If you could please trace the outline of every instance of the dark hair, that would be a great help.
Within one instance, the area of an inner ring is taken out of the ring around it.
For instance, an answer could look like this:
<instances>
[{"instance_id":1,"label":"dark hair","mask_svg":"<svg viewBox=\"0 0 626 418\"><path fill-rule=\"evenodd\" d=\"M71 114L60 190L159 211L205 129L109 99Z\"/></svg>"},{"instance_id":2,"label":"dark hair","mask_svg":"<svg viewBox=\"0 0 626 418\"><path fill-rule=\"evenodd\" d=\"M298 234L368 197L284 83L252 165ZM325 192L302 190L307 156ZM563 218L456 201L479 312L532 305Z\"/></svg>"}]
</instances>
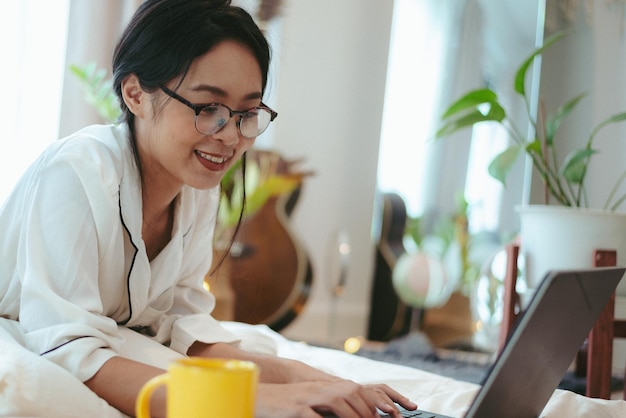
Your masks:
<instances>
[{"instance_id":1,"label":"dark hair","mask_svg":"<svg viewBox=\"0 0 626 418\"><path fill-rule=\"evenodd\" d=\"M260 67L262 78L262 89L265 90L269 70L270 52L268 42L251 16L244 9L231 5L230 0L146 0L137 10L121 37L114 51L112 68L113 72L113 87L118 97L122 111L122 117L128 124L131 144L137 166L141 170L134 130L134 116L123 101L121 86L123 80L132 74L136 75L142 88L146 91L153 92L171 80L178 77L184 78L194 60L208 52L222 41L231 40L242 43L253 53ZM245 208L245 189L242 199L242 208L236 228L227 250L220 259L215 270L219 267L226 257L239 229ZM245 153L242 159L242 170L245 178Z\"/></svg>"},{"instance_id":2,"label":"dark hair","mask_svg":"<svg viewBox=\"0 0 626 418\"><path fill-rule=\"evenodd\" d=\"M195 59L211 50L219 43L226 40L234 40L247 46L256 58L261 70L263 91L266 86L269 67L270 53L268 42L253 19L244 9L231 5L229 0L146 0L137 10L121 37L114 51L112 68L113 72L113 87L120 101L123 119L128 123L130 130L130 138L137 163L139 163L134 134L134 117L123 101L121 90L122 81L131 74L136 75L142 88L146 91L152 92L176 77L184 77Z\"/></svg>"}]
</instances>

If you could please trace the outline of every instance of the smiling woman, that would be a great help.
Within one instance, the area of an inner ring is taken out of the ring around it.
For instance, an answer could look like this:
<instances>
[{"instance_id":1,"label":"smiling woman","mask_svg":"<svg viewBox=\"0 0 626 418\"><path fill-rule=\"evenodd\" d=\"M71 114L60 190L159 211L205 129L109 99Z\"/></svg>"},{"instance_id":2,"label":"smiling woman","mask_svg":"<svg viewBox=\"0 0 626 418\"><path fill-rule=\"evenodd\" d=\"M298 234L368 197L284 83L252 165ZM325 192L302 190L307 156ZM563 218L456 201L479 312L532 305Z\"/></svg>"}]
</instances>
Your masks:
<instances>
[{"instance_id":1,"label":"smiling woman","mask_svg":"<svg viewBox=\"0 0 626 418\"><path fill-rule=\"evenodd\" d=\"M315 411L333 412L341 417L374 416L376 408L398 415L394 402L413 410L416 405L386 384L359 385L309 366L303 362L271 355L243 345L241 336L228 330L212 316L216 298L203 287L204 277L211 265L211 250L217 217L221 180L276 114L262 103L269 73L270 45L250 14L227 0L146 0L139 6L115 46L112 62L113 86L123 112L119 124L94 124L51 143L25 172L0 210L0 315L31 351L67 370L108 403L128 415L133 415L137 393L153 377L165 371L138 360L156 342L176 356L221 357L253 361L261 368L255 415L260 418L316 415ZM197 123L198 115L217 107L230 110L210 127ZM165 415L165 393L158 393L152 406L159 415ZM122 330L132 331L143 343L131 348ZM257 112L266 112L268 116L257 119Z\"/></svg>"}]
</instances>

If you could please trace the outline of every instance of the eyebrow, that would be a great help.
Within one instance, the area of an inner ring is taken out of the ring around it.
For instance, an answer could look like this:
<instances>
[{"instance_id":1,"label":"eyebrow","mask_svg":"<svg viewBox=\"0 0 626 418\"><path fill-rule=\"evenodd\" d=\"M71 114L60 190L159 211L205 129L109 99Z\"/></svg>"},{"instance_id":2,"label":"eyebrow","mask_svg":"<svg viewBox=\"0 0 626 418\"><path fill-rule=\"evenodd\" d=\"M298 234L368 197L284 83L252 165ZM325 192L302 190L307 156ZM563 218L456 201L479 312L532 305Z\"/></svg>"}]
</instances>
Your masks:
<instances>
[{"instance_id":1,"label":"eyebrow","mask_svg":"<svg viewBox=\"0 0 626 418\"><path fill-rule=\"evenodd\" d=\"M192 88L193 91L206 91L221 97L225 97L229 94L223 89L215 86L204 84L199 85ZM262 92L251 92L244 96L244 100L253 100L262 98Z\"/></svg>"}]
</instances>

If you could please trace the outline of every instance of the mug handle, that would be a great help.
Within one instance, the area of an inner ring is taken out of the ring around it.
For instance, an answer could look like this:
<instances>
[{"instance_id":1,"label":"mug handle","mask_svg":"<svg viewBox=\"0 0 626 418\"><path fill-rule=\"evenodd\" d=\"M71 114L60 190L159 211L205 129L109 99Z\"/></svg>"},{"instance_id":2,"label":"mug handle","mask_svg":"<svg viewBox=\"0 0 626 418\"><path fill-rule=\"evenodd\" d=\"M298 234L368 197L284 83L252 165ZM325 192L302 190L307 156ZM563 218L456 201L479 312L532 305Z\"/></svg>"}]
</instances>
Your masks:
<instances>
[{"instance_id":1,"label":"mug handle","mask_svg":"<svg viewBox=\"0 0 626 418\"><path fill-rule=\"evenodd\" d=\"M135 408L136 418L150 418L150 399L152 394L157 387L162 385L166 385L169 379L169 373L164 373L166 374L158 375L151 379L143 386L138 395Z\"/></svg>"}]
</instances>

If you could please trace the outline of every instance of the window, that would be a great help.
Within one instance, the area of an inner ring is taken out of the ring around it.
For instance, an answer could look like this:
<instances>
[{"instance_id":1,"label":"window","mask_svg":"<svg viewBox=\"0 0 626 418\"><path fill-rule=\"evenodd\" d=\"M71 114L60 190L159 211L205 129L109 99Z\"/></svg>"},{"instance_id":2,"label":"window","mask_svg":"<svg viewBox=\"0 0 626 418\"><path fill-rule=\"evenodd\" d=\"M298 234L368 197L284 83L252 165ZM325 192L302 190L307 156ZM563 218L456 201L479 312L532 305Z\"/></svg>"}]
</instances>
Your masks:
<instances>
[{"instance_id":1,"label":"window","mask_svg":"<svg viewBox=\"0 0 626 418\"><path fill-rule=\"evenodd\" d=\"M483 123L475 126L472 135L472 142L468 159L467 178L465 188L465 197L471 207L471 221L469 226L471 231L495 231L499 230L500 212L500 203L502 198L503 188L502 184L489 175L488 168L490 161L500 152L506 148L508 141L507 132L495 123Z\"/></svg>"},{"instance_id":2,"label":"window","mask_svg":"<svg viewBox=\"0 0 626 418\"><path fill-rule=\"evenodd\" d=\"M440 124L440 115L450 103L468 90L479 87L484 83L486 45L483 32L486 28L483 10L479 2L470 0L395 0L379 160L378 187L383 192L395 192L402 196L410 216L453 214L457 209L456 195L463 193L470 206L469 225L471 231L497 231L500 227L500 214L503 196L503 186L488 175L487 168L492 158L506 147L508 139L505 131L495 124L480 124L471 132L463 130L461 138L448 138L441 141L456 141L435 149L431 143Z\"/></svg>"},{"instance_id":3,"label":"window","mask_svg":"<svg viewBox=\"0 0 626 418\"><path fill-rule=\"evenodd\" d=\"M0 107L0 120L3 131L0 141L0 167L2 167L2 182L0 182L0 202L4 201L21 175L43 149L48 144L58 137L63 74L65 70L65 51L69 6L69 0L19 0L0 3L4 23L0 27L0 48L3 52L3 64L0 68L0 78L3 82L3 96Z\"/></svg>"},{"instance_id":4,"label":"window","mask_svg":"<svg viewBox=\"0 0 626 418\"><path fill-rule=\"evenodd\" d=\"M442 57L444 38L441 25L434 19L433 2L426 1L396 0L394 8L384 113L383 118L379 161L378 180L380 189L386 192L395 192L403 196L409 213L414 215L424 210L420 205L423 189L425 148L427 139L432 136L435 128L435 106L442 81Z\"/></svg>"}]
</instances>

